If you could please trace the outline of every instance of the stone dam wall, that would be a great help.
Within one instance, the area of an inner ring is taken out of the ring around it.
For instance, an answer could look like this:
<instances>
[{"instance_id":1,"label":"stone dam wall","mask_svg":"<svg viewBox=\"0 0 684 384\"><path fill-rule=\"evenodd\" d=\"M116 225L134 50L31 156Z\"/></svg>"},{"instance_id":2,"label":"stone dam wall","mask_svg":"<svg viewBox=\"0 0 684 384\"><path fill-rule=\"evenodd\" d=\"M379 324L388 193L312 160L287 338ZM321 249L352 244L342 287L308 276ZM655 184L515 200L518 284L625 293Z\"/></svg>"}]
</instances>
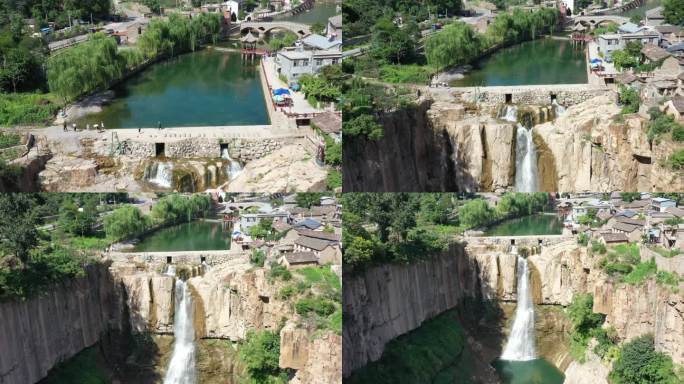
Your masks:
<instances>
[{"instance_id":1,"label":"stone dam wall","mask_svg":"<svg viewBox=\"0 0 684 384\"><path fill-rule=\"evenodd\" d=\"M191 138L187 139L169 141L161 140L158 142L164 144L164 157L181 159L202 158L221 158L222 145L228 146L231 157L242 162L247 162L261 158L269 154L285 145L295 142L298 138L291 138L265 139L233 139L222 141L214 139ZM141 158L148 158L155 157L157 143L149 141L144 141L128 140L128 146L129 150L127 154L134 157Z\"/></svg>"},{"instance_id":2,"label":"stone dam wall","mask_svg":"<svg viewBox=\"0 0 684 384\"><path fill-rule=\"evenodd\" d=\"M578 104L594 97L611 93L612 91L605 87L599 87L586 84L560 84L557 85L501 86L451 88L453 91L453 95L462 100L487 104L499 104L510 103L522 105L546 105L551 104L554 98L557 103L566 107Z\"/></svg>"}]
</instances>

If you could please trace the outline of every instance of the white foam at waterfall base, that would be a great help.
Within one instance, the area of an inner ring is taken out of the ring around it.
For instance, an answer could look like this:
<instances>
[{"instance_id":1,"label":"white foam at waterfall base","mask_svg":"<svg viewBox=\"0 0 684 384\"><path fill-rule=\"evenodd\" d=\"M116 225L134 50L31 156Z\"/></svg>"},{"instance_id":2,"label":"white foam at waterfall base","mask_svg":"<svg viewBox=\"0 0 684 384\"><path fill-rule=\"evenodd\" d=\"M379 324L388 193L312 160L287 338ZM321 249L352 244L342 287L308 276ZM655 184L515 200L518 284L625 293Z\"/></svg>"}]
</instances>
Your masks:
<instances>
[{"instance_id":1,"label":"white foam at waterfall base","mask_svg":"<svg viewBox=\"0 0 684 384\"><path fill-rule=\"evenodd\" d=\"M234 179L241 173L243 169L240 163L231 158L228 148L223 148L221 152L221 157L229 162L229 165L227 169L228 175L230 180Z\"/></svg>"},{"instance_id":2,"label":"white foam at waterfall base","mask_svg":"<svg viewBox=\"0 0 684 384\"><path fill-rule=\"evenodd\" d=\"M193 320L192 299L186 282L177 279L175 288L176 298L176 312L174 318L174 346L171 358L163 384L196 384L195 351L195 338Z\"/></svg>"},{"instance_id":3,"label":"white foam at waterfall base","mask_svg":"<svg viewBox=\"0 0 684 384\"><path fill-rule=\"evenodd\" d=\"M173 164L169 162L160 162L153 165L151 174L149 175L148 182L149 182L163 188L171 188L173 180Z\"/></svg>"},{"instance_id":4,"label":"white foam at waterfall base","mask_svg":"<svg viewBox=\"0 0 684 384\"><path fill-rule=\"evenodd\" d=\"M165 273L164 274L168 276L175 276L176 274L176 267L173 265L168 265L168 266Z\"/></svg>"},{"instance_id":5,"label":"white foam at waterfall base","mask_svg":"<svg viewBox=\"0 0 684 384\"><path fill-rule=\"evenodd\" d=\"M517 256L517 276L518 274L517 289L518 301L512 328L507 342L500 360L519 361L527 361L536 359L535 335L534 330L534 306L532 300L529 283L529 271L527 259L517 255L517 248L513 246L510 253Z\"/></svg>"},{"instance_id":6,"label":"white foam at waterfall base","mask_svg":"<svg viewBox=\"0 0 684 384\"><path fill-rule=\"evenodd\" d=\"M537 157L536 148L533 139L533 128L528 129L518 123L516 131L516 163L515 186L516 191L521 192L535 192L538 190L537 183Z\"/></svg>"}]
</instances>

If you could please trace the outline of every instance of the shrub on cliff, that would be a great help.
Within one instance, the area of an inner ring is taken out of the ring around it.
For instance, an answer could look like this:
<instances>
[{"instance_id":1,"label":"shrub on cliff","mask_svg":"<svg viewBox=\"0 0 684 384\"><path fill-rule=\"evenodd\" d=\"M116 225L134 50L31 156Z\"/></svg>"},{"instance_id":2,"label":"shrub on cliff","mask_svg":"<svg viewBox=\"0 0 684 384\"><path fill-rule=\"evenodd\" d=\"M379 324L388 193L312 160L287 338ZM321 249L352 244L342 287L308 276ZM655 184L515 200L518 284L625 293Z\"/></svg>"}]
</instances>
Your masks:
<instances>
[{"instance_id":1,"label":"shrub on cliff","mask_svg":"<svg viewBox=\"0 0 684 384\"><path fill-rule=\"evenodd\" d=\"M655 352L653 335L648 334L633 339L622 346L620 355L613 365L613 368L609 375L609 379L612 384L674 384L682 382L675 375L671 357L661 352Z\"/></svg>"},{"instance_id":2,"label":"shrub on cliff","mask_svg":"<svg viewBox=\"0 0 684 384\"><path fill-rule=\"evenodd\" d=\"M279 368L280 339L279 332L273 331L266 331L256 332L251 330L248 331L246 340L239 350L239 357L246 365L250 383L261 384L283 384L287 382L287 373Z\"/></svg>"}]
</instances>

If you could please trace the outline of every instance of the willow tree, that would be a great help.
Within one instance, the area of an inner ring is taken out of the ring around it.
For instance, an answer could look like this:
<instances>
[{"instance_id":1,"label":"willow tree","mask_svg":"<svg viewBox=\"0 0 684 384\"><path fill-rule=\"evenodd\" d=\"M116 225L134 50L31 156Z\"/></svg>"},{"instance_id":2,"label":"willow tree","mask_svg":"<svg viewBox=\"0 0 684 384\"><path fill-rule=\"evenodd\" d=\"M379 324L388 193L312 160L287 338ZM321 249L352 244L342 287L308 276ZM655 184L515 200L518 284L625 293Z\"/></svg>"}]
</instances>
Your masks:
<instances>
[{"instance_id":1,"label":"willow tree","mask_svg":"<svg viewBox=\"0 0 684 384\"><path fill-rule=\"evenodd\" d=\"M482 37L467 24L460 22L456 22L445 27L442 32L430 36L426 41L425 50L427 60L430 65L439 69L451 66L466 64L477 57L481 53L482 47Z\"/></svg>"},{"instance_id":2,"label":"willow tree","mask_svg":"<svg viewBox=\"0 0 684 384\"><path fill-rule=\"evenodd\" d=\"M89 41L72 48L66 49L51 57L48 61L47 69L48 83L51 91L63 98L65 102L91 92L108 87L112 81L119 78L123 75L126 64L124 59L117 52L118 47L115 40L101 33L97 33L91 37Z\"/></svg>"}]
</instances>

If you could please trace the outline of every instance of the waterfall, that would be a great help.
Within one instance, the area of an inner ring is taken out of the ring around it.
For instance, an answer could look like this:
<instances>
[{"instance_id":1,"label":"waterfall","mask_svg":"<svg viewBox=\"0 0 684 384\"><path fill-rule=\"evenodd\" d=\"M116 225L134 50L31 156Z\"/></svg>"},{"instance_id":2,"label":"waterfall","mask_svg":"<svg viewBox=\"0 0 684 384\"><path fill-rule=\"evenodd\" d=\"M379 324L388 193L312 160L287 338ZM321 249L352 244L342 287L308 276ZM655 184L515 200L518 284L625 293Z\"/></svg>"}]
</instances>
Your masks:
<instances>
[{"instance_id":1,"label":"waterfall","mask_svg":"<svg viewBox=\"0 0 684 384\"><path fill-rule=\"evenodd\" d=\"M499 118L511 122L517 122L517 107L513 105L506 105L504 110L503 108L502 113L500 113Z\"/></svg>"},{"instance_id":2,"label":"waterfall","mask_svg":"<svg viewBox=\"0 0 684 384\"><path fill-rule=\"evenodd\" d=\"M537 157L535 145L533 139L533 128L528 129L518 123L516 131L517 132L516 147L516 160L515 189L519 192L534 192L538 190L537 183Z\"/></svg>"},{"instance_id":3,"label":"waterfall","mask_svg":"<svg viewBox=\"0 0 684 384\"><path fill-rule=\"evenodd\" d=\"M175 276L176 274L176 267L173 265L168 265L165 273L164 274L168 276Z\"/></svg>"},{"instance_id":4,"label":"waterfall","mask_svg":"<svg viewBox=\"0 0 684 384\"><path fill-rule=\"evenodd\" d=\"M176 309L174 319L174 336L175 338L173 352L163 384L195 384L196 380L194 328L193 323L192 299L186 282L178 278L175 287L176 301L175 299Z\"/></svg>"},{"instance_id":5,"label":"waterfall","mask_svg":"<svg viewBox=\"0 0 684 384\"><path fill-rule=\"evenodd\" d=\"M151 183L163 188L172 188L173 182L173 164L170 162L156 162L151 165L148 173L145 178Z\"/></svg>"},{"instance_id":6,"label":"waterfall","mask_svg":"<svg viewBox=\"0 0 684 384\"><path fill-rule=\"evenodd\" d=\"M227 169L228 175L230 180L234 179L242 172L242 168L241 164L237 161L231 158L228 148L223 148L221 151L221 157L229 162L229 165Z\"/></svg>"},{"instance_id":7,"label":"waterfall","mask_svg":"<svg viewBox=\"0 0 684 384\"><path fill-rule=\"evenodd\" d=\"M559 116L565 113L566 109L565 107L557 103L556 99L555 98L552 102L552 104L554 108L556 116Z\"/></svg>"},{"instance_id":8,"label":"waterfall","mask_svg":"<svg viewBox=\"0 0 684 384\"><path fill-rule=\"evenodd\" d=\"M517 361L527 361L536 359L534 324L534 306L532 300L529 283L529 271L527 259L517 254L517 249L514 245L511 250L512 254L517 256L517 276L518 274L517 289L518 300L513 325L509 337L501 357L502 360Z\"/></svg>"}]
</instances>

